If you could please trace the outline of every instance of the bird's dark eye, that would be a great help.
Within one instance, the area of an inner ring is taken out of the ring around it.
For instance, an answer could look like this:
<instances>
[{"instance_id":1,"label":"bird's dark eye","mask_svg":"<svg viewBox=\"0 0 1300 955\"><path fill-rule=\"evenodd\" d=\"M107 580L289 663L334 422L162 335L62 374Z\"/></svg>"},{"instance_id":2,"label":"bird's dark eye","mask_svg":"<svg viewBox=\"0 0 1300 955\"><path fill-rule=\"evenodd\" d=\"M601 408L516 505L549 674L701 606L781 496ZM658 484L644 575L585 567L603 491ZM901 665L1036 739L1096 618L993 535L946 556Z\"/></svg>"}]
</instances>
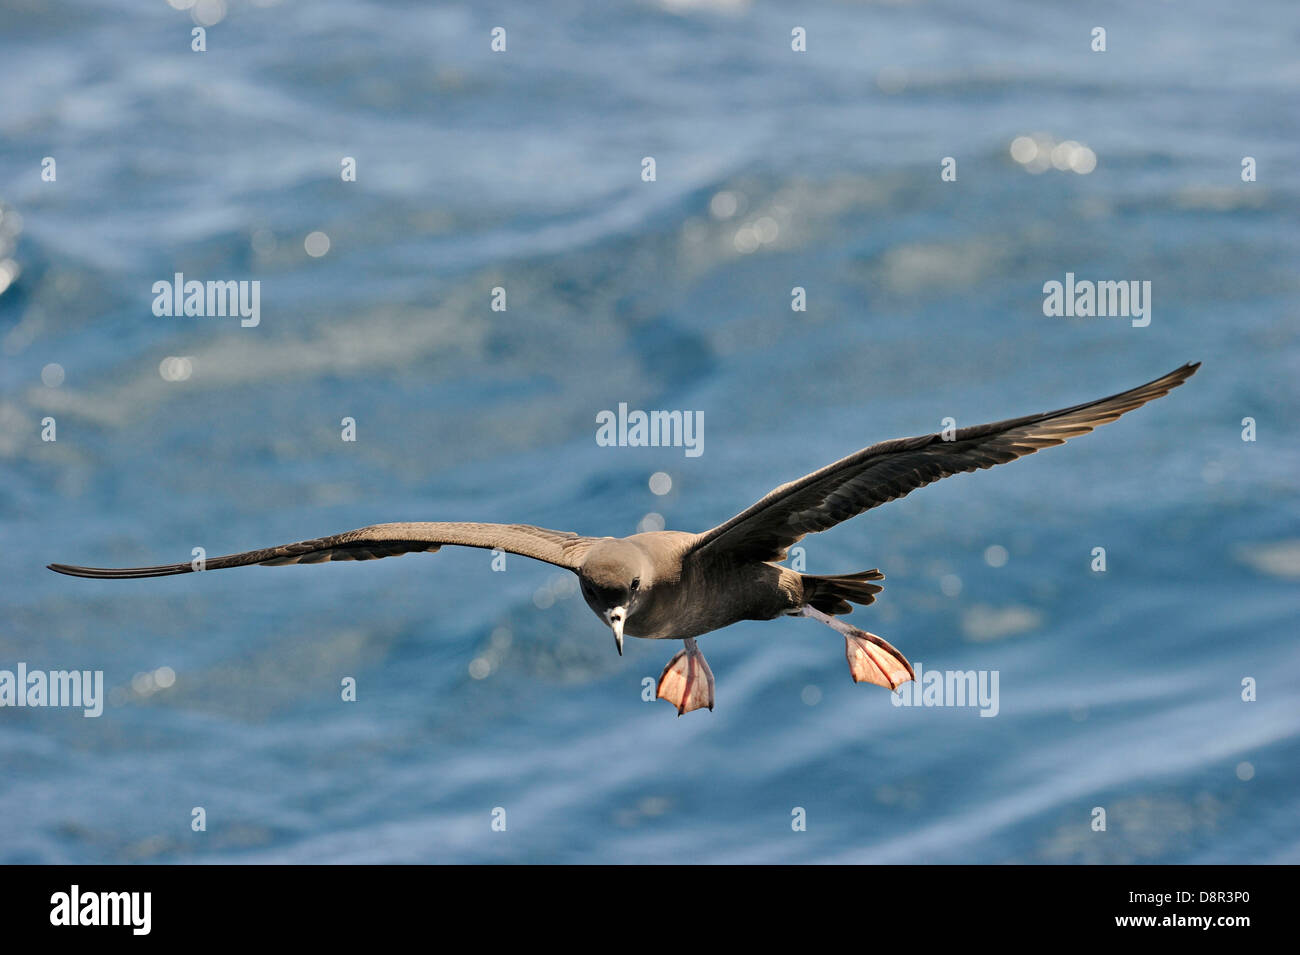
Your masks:
<instances>
[{"instance_id":1,"label":"bird's dark eye","mask_svg":"<svg viewBox=\"0 0 1300 955\"><path fill-rule=\"evenodd\" d=\"M639 587L640 582L639 577L632 580L630 589L635 592Z\"/></svg>"}]
</instances>

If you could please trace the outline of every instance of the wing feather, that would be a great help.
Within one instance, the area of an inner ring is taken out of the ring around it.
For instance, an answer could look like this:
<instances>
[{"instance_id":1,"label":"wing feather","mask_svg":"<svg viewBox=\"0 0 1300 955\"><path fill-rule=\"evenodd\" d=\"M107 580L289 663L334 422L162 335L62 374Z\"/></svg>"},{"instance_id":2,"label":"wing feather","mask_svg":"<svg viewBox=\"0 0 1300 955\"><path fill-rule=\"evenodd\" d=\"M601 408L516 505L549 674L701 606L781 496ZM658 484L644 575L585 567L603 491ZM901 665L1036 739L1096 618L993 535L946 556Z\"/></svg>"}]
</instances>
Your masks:
<instances>
[{"instance_id":1,"label":"wing feather","mask_svg":"<svg viewBox=\"0 0 1300 955\"><path fill-rule=\"evenodd\" d=\"M787 549L806 534L823 531L843 521L952 474L973 471L1008 462L1088 432L1178 387L1200 367L1194 362L1139 387L1109 397L1055 411L960 429L947 441L941 433L884 441L859 451L795 481L780 486L746 510L698 537L691 549L725 553L734 558L765 561L784 559Z\"/></svg>"},{"instance_id":2,"label":"wing feather","mask_svg":"<svg viewBox=\"0 0 1300 955\"><path fill-rule=\"evenodd\" d=\"M416 522L373 525L331 536L208 559L204 563L204 571L251 565L275 566L349 560L370 560L416 552L435 552L445 545L465 546L500 550L576 570L593 538L528 525L445 522ZM191 562L150 567L126 568L95 568L50 564L49 569L72 576L113 579L167 576L192 572L194 568Z\"/></svg>"}]
</instances>

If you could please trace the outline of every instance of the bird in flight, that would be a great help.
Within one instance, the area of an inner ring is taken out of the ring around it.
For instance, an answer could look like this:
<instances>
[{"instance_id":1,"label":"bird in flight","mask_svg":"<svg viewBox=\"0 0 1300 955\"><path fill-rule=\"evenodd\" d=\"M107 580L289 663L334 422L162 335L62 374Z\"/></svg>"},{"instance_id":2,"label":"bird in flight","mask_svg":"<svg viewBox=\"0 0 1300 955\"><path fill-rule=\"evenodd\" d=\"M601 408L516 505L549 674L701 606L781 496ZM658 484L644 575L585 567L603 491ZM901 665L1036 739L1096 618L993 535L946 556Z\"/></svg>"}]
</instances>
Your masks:
<instances>
[{"instance_id":1,"label":"bird in flight","mask_svg":"<svg viewBox=\"0 0 1300 955\"><path fill-rule=\"evenodd\" d=\"M584 536L521 524L430 522L380 524L316 539L209 559L199 567L189 563L133 568L93 568L51 564L48 569L72 576L109 579L148 578L258 564L265 566L347 560L367 560L417 552L435 552L446 545L494 549L546 562L576 573L587 606L611 629L620 656L625 634L648 639L680 639L685 645L664 667L656 692L682 713L714 705L714 678L695 638L742 620L769 620L784 616L809 617L843 634L852 679L894 689L915 676L909 661L885 639L839 620L856 605L870 605L882 588L880 570L825 576L803 574L779 565L795 542L945 477L1003 464L1095 429L1183 384L1200 366L1194 362L1139 387L1106 398L1055 411L872 445L776 489L731 519L701 534L673 531L641 533L622 538Z\"/></svg>"}]
</instances>

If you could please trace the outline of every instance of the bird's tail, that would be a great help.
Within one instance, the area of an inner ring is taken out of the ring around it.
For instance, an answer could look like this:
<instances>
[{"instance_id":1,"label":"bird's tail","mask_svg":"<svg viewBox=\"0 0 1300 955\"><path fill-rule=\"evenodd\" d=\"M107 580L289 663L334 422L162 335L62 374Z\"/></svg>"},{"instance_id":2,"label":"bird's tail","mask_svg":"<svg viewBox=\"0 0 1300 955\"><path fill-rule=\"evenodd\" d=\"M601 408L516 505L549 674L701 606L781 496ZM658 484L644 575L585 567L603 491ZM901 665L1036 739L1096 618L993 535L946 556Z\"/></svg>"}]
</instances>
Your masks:
<instances>
[{"instance_id":1,"label":"bird's tail","mask_svg":"<svg viewBox=\"0 0 1300 955\"><path fill-rule=\"evenodd\" d=\"M885 575L877 569L846 575L823 576L801 575L804 592L804 602L827 614L838 615L851 613L851 603L868 605L875 601L875 595L883 590L883 586L873 582L883 580Z\"/></svg>"}]
</instances>

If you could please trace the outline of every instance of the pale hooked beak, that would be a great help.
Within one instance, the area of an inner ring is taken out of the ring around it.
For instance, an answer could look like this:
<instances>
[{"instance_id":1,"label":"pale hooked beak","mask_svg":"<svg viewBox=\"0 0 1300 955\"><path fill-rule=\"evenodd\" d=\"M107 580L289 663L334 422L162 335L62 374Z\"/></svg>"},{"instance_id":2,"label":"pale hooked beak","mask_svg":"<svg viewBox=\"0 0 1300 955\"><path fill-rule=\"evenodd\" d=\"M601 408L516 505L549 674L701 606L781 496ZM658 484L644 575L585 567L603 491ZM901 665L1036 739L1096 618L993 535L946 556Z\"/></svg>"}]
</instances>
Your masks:
<instances>
[{"instance_id":1,"label":"pale hooked beak","mask_svg":"<svg viewBox=\"0 0 1300 955\"><path fill-rule=\"evenodd\" d=\"M626 615L626 607L618 606L606 612L606 621L613 632L618 652L621 657L623 650L623 628Z\"/></svg>"}]
</instances>

